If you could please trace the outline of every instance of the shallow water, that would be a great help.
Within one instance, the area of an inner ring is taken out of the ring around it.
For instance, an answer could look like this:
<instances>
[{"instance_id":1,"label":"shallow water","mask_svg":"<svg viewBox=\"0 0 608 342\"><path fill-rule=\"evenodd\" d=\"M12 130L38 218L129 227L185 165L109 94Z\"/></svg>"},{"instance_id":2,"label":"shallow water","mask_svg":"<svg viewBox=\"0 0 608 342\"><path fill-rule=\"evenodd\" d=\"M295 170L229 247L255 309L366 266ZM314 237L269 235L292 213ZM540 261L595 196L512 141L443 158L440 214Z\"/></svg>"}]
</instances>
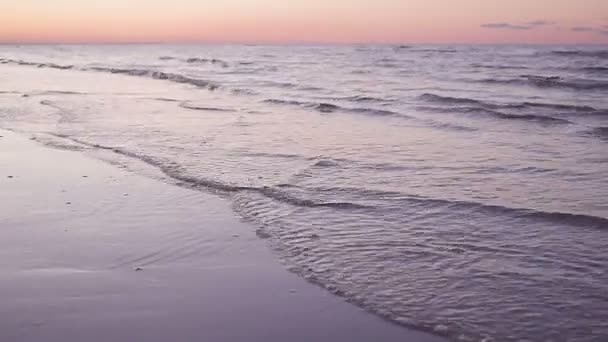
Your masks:
<instances>
[{"instance_id":1,"label":"shallow water","mask_svg":"<svg viewBox=\"0 0 608 342\"><path fill-rule=\"evenodd\" d=\"M602 47L512 46L307 46L293 47L245 46L42 46L0 47L0 63L40 72L40 82L24 88L12 86L18 80L3 80L0 86L0 126L32 134L40 141L63 148L112 151L118 163L133 157L159 168L175 182L231 198L236 213L257 225L259 236L267 238L296 273L376 313L400 323L467 341L603 341L608 335L607 231L608 227L608 54ZM77 79L84 69L99 77L99 84L62 82L44 75L52 70ZM111 73L141 79L141 86L114 84L110 90L102 86Z\"/></svg>"}]
</instances>

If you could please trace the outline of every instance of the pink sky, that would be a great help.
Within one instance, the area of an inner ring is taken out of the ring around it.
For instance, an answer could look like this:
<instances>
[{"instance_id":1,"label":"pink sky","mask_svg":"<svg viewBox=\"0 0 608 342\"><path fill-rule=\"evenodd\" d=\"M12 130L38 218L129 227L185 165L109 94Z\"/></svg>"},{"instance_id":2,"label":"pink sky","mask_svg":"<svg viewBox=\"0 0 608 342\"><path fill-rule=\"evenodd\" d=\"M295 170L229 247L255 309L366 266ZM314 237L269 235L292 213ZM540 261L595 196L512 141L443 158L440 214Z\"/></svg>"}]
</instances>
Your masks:
<instances>
[{"instance_id":1,"label":"pink sky","mask_svg":"<svg viewBox=\"0 0 608 342\"><path fill-rule=\"evenodd\" d=\"M608 43L608 0L104 0L0 0L0 42L245 42L376 43Z\"/></svg>"}]
</instances>

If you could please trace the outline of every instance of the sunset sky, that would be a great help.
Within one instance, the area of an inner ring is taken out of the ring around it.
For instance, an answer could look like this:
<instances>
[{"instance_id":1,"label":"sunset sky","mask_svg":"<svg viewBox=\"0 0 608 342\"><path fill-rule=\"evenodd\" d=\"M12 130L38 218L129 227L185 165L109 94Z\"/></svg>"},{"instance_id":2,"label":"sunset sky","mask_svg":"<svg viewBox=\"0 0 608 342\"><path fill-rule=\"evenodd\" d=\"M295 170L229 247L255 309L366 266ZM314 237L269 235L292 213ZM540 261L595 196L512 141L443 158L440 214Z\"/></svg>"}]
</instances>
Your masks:
<instances>
[{"instance_id":1,"label":"sunset sky","mask_svg":"<svg viewBox=\"0 0 608 342\"><path fill-rule=\"evenodd\" d=\"M608 43L608 0L103 0L0 0L0 42L9 43L46 42L89 43L102 42L219 42L276 43L549 43Z\"/></svg>"}]
</instances>

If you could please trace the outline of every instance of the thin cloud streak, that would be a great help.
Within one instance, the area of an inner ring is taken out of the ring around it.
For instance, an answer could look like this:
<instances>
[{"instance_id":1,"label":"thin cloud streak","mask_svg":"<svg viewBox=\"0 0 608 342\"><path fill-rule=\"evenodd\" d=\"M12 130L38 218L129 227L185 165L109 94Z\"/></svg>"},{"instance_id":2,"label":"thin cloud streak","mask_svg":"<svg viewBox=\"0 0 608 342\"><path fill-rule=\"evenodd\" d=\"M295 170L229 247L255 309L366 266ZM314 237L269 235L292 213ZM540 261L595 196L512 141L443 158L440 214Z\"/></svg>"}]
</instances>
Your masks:
<instances>
[{"instance_id":1,"label":"thin cloud streak","mask_svg":"<svg viewBox=\"0 0 608 342\"><path fill-rule=\"evenodd\" d=\"M517 25L506 23L486 23L488 24L483 24L482 23L481 28L498 29L520 30L529 30L533 28L531 26Z\"/></svg>"},{"instance_id":2,"label":"thin cloud streak","mask_svg":"<svg viewBox=\"0 0 608 342\"><path fill-rule=\"evenodd\" d=\"M555 22L543 20L535 20L519 24L505 22L487 23L479 25L483 28L494 29L519 30L530 30L539 28L547 26L552 26L556 24Z\"/></svg>"},{"instance_id":3,"label":"thin cloud streak","mask_svg":"<svg viewBox=\"0 0 608 342\"><path fill-rule=\"evenodd\" d=\"M591 32L595 31L595 29L591 27L573 27L572 26L571 31L576 32Z\"/></svg>"},{"instance_id":4,"label":"thin cloud streak","mask_svg":"<svg viewBox=\"0 0 608 342\"><path fill-rule=\"evenodd\" d=\"M608 36L608 25L604 25L597 28L591 27L582 26L578 27L573 27L569 29L573 32L584 33L592 33L605 36Z\"/></svg>"},{"instance_id":5,"label":"thin cloud streak","mask_svg":"<svg viewBox=\"0 0 608 342\"><path fill-rule=\"evenodd\" d=\"M532 21L525 24L525 25L530 26L551 26L556 24L555 22L542 20L535 20L537 21Z\"/></svg>"}]
</instances>

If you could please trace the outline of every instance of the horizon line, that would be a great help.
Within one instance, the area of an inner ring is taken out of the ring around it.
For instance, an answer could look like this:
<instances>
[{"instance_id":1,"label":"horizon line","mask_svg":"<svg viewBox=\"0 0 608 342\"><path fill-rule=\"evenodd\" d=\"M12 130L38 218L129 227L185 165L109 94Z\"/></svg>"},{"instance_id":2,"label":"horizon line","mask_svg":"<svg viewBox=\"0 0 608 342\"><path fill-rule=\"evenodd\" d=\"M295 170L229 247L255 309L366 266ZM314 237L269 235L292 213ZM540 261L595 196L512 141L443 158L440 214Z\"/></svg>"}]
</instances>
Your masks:
<instances>
[{"instance_id":1,"label":"horizon line","mask_svg":"<svg viewBox=\"0 0 608 342\"><path fill-rule=\"evenodd\" d=\"M266 46L350 46L365 45L388 46L405 46L428 45L472 45L485 46L500 45L504 46L511 45L542 45L546 46L567 45L592 46L606 46L608 43L595 43L563 42L559 43L551 42L457 42L444 42L440 43L434 42L415 43L401 42L325 42L303 41L281 42L269 41L271 42L262 42L228 41L224 42L210 41L124 41L126 42L102 41L97 42L91 41L78 41L74 42L56 41L42 41L38 42L34 41L15 42L11 41L0 41L0 46L14 45L221 45Z\"/></svg>"}]
</instances>

